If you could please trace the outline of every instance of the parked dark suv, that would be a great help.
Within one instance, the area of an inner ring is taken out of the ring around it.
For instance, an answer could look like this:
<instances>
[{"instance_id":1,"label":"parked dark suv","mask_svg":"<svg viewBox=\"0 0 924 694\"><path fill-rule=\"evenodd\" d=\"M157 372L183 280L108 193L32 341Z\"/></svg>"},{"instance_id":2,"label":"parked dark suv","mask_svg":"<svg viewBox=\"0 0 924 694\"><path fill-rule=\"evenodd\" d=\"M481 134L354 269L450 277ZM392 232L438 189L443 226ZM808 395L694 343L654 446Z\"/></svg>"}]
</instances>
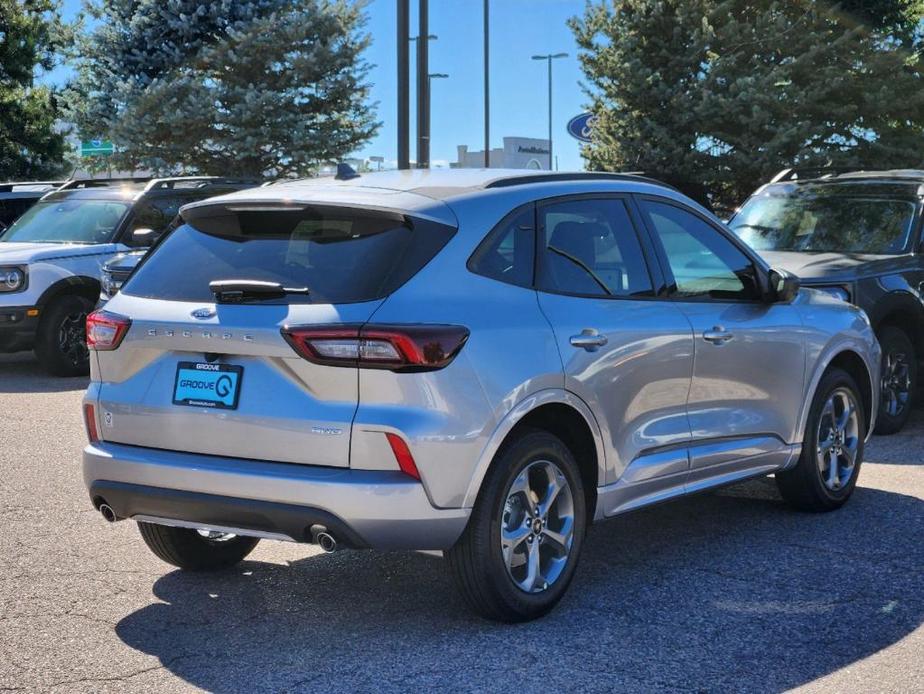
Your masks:
<instances>
[{"instance_id":1,"label":"parked dark suv","mask_svg":"<svg viewBox=\"0 0 924 694\"><path fill-rule=\"evenodd\" d=\"M770 265L788 270L800 276L803 285L822 290L858 305L868 314L883 350L882 400L875 432L886 435L899 431L907 421L917 388L920 360L924 354L924 260L922 256L922 201L924 197L924 171L914 170L839 173L792 169L781 172L768 184L757 190L728 222L737 235L763 255Z\"/></svg>"}]
</instances>

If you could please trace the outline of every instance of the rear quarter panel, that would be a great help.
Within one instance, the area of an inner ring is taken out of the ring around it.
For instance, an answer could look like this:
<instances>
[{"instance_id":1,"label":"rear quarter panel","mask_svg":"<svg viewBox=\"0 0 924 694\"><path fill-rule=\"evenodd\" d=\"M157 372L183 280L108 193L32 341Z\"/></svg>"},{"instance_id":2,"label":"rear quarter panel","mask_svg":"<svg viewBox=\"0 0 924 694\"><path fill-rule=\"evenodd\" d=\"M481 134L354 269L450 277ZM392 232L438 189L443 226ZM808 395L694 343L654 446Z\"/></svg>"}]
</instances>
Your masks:
<instances>
[{"instance_id":1,"label":"rear quarter panel","mask_svg":"<svg viewBox=\"0 0 924 694\"><path fill-rule=\"evenodd\" d=\"M467 259L487 233L518 203L507 196L486 196L490 199L456 209L460 222L459 231L445 248L406 285L389 297L371 318L374 323L424 323L461 325L468 328L471 336L457 358L447 368L429 373L407 374L361 369L359 406L355 417L352 465L367 467L377 458L391 458L383 432L401 432L406 438L433 504L442 508L469 505L468 490L483 458L496 448L500 424L521 403L539 391L563 388L561 361L551 328L540 310L535 291L476 275L466 268Z\"/></svg>"}]
</instances>

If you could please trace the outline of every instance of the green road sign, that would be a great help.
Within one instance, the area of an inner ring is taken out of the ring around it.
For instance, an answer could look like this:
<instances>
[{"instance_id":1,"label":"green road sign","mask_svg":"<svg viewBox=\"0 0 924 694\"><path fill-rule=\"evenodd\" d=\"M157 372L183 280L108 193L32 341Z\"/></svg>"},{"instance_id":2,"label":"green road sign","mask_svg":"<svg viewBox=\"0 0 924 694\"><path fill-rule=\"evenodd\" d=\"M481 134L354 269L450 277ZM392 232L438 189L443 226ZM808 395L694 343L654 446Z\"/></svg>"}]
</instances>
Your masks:
<instances>
[{"instance_id":1,"label":"green road sign","mask_svg":"<svg viewBox=\"0 0 924 694\"><path fill-rule=\"evenodd\" d=\"M105 140L92 140L88 141L82 141L80 147L80 155L83 157L108 156L114 154L114 146L112 142Z\"/></svg>"}]
</instances>

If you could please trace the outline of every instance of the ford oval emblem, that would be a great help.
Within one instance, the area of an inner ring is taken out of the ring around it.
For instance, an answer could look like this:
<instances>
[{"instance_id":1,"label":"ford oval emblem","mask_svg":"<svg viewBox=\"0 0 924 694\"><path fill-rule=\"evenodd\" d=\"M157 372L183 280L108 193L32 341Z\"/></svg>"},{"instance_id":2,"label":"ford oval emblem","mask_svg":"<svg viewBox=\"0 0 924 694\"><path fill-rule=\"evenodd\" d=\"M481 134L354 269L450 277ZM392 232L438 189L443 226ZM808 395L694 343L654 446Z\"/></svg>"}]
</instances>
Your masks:
<instances>
[{"instance_id":1,"label":"ford oval emblem","mask_svg":"<svg viewBox=\"0 0 924 694\"><path fill-rule=\"evenodd\" d=\"M594 123L594 114L590 112L586 112L576 116L569 121L567 125L567 130L570 135L582 142L589 143L592 141L591 135Z\"/></svg>"},{"instance_id":2,"label":"ford oval emblem","mask_svg":"<svg viewBox=\"0 0 924 694\"><path fill-rule=\"evenodd\" d=\"M205 307L197 309L191 312L191 316L197 319L207 319L215 316L216 312L214 309Z\"/></svg>"}]
</instances>

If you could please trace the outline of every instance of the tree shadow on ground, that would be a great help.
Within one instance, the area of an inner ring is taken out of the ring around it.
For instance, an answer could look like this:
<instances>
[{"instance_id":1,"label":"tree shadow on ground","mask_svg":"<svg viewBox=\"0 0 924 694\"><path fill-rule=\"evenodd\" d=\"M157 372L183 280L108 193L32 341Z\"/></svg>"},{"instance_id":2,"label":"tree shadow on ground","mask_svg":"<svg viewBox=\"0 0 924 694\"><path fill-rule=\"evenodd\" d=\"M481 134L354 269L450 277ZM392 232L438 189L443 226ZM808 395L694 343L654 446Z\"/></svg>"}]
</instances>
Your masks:
<instances>
[{"instance_id":1,"label":"tree shadow on ground","mask_svg":"<svg viewBox=\"0 0 924 694\"><path fill-rule=\"evenodd\" d=\"M711 494L628 515L592 528L574 584L560 606L545 619L525 625L496 625L469 615L455 593L440 559L412 553L347 552L309 557L286 566L247 561L234 570L212 574L168 573L154 583L154 593L162 600L123 618L116 633L129 646L158 657L166 668L193 685L221 693L244 690L405 691L413 687L432 689L636 691L675 690L779 691L807 683L861 660L913 633L924 617L924 547L924 502L914 497L859 487L849 505L836 513L814 515L791 512L778 497L772 479L760 479Z\"/></svg>"}]
</instances>

